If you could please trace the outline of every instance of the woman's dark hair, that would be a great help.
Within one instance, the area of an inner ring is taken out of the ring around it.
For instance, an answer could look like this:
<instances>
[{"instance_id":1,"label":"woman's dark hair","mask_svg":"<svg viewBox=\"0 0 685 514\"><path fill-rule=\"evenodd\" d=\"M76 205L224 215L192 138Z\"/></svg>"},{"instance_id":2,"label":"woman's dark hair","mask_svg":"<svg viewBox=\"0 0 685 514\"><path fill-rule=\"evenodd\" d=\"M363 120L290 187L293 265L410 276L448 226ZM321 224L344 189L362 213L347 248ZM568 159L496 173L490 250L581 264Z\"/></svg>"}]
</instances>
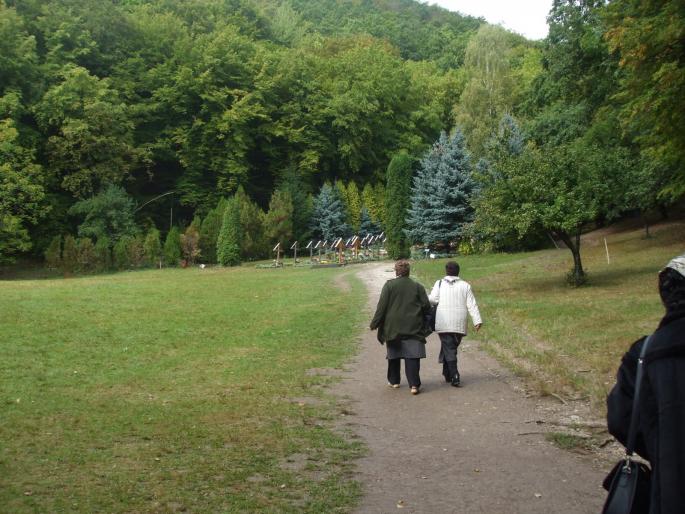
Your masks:
<instances>
[{"instance_id":1,"label":"woman's dark hair","mask_svg":"<svg viewBox=\"0 0 685 514\"><path fill-rule=\"evenodd\" d=\"M410 263L406 260L400 260L395 263L395 268L396 276L401 277L408 277L410 273Z\"/></svg>"},{"instance_id":2,"label":"woman's dark hair","mask_svg":"<svg viewBox=\"0 0 685 514\"><path fill-rule=\"evenodd\" d=\"M453 261L448 261L445 266L446 274L450 276L458 276L459 274L460 269L459 264Z\"/></svg>"},{"instance_id":3,"label":"woman's dark hair","mask_svg":"<svg viewBox=\"0 0 685 514\"><path fill-rule=\"evenodd\" d=\"M662 301L667 311L681 310L685 310L685 276L673 269L667 267L660 272L659 277L659 290Z\"/></svg>"}]
</instances>

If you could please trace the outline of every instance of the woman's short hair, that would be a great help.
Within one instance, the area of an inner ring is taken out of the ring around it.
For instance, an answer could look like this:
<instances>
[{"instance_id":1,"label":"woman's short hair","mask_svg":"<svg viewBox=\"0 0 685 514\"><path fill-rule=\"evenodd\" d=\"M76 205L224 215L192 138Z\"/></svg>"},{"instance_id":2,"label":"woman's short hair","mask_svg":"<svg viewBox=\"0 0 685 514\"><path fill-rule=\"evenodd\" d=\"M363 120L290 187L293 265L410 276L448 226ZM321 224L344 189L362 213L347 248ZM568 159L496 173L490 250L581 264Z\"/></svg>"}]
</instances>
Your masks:
<instances>
[{"instance_id":1,"label":"woman's short hair","mask_svg":"<svg viewBox=\"0 0 685 514\"><path fill-rule=\"evenodd\" d=\"M395 264L394 269L395 267L396 276L401 276L408 277L410 273L410 263L406 260L398 260Z\"/></svg>"},{"instance_id":2,"label":"woman's short hair","mask_svg":"<svg viewBox=\"0 0 685 514\"><path fill-rule=\"evenodd\" d=\"M454 261L448 261L445 266L446 274L450 276L458 276L459 274L460 268L458 264Z\"/></svg>"}]
</instances>

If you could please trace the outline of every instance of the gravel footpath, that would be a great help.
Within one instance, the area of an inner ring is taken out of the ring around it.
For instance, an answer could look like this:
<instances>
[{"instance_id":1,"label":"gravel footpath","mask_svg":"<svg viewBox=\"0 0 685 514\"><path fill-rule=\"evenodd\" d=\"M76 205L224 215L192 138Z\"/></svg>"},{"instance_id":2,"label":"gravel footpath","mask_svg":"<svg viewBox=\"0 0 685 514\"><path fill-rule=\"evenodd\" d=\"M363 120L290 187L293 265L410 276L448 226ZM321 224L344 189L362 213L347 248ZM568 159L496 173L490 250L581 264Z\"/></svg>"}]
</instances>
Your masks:
<instances>
[{"instance_id":1,"label":"gravel footpath","mask_svg":"<svg viewBox=\"0 0 685 514\"><path fill-rule=\"evenodd\" d=\"M363 513L541 513L598 513L606 496L601 486L604 472L592 463L592 458L561 450L545 440L543 430L533 422L539 417L540 398L527 398L517 380L479 349L477 340L470 336L461 343L459 364L463 387L454 388L444 382L437 359L439 341L436 335L429 337L426 357L421 363L422 392L416 396L411 396L402 370L403 385L398 389L387 388L385 350L377 341L375 332L365 330L360 351L345 373L337 392L349 401L353 414L347 417L348 426L369 446L369 454L358 462L358 480L363 484L364 496L356 512ZM368 288L370 319L384 281L394 277L389 263L365 265L356 272ZM487 331L488 313L483 311L484 327Z\"/></svg>"}]
</instances>

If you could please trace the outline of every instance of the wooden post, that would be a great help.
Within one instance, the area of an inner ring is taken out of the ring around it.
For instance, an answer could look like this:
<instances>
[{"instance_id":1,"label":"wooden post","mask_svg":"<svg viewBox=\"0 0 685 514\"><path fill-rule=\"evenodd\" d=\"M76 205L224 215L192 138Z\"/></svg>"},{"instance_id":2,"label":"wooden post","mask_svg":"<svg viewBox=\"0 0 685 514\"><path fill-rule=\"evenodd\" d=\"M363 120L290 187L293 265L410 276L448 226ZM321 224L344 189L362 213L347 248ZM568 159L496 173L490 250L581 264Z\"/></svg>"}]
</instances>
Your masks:
<instances>
[{"instance_id":1,"label":"wooden post","mask_svg":"<svg viewBox=\"0 0 685 514\"><path fill-rule=\"evenodd\" d=\"M354 236L351 242L353 249L353 254L355 259L358 259L359 257L360 241L358 236Z\"/></svg>"},{"instance_id":2,"label":"wooden post","mask_svg":"<svg viewBox=\"0 0 685 514\"><path fill-rule=\"evenodd\" d=\"M276 266L280 266L280 258L281 246L280 242L271 250L276 252Z\"/></svg>"},{"instance_id":3,"label":"wooden post","mask_svg":"<svg viewBox=\"0 0 685 514\"><path fill-rule=\"evenodd\" d=\"M297 263L297 255L298 241L295 241L291 247L294 251L294 263Z\"/></svg>"}]
</instances>

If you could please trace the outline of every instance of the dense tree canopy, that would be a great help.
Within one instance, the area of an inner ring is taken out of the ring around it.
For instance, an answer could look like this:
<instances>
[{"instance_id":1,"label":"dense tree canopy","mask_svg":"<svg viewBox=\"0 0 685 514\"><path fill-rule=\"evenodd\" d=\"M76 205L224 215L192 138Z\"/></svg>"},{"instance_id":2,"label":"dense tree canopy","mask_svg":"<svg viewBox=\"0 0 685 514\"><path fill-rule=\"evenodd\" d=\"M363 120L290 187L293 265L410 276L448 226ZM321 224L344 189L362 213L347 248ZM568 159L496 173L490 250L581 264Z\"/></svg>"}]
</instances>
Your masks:
<instances>
[{"instance_id":1,"label":"dense tree canopy","mask_svg":"<svg viewBox=\"0 0 685 514\"><path fill-rule=\"evenodd\" d=\"M603 155L605 159L583 159L579 176L611 182L604 160L625 164L623 188L612 189L607 212L587 210L583 227L623 211L663 209L680 200L685 192L683 94L684 8L678 0L554 0L549 16L549 37L535 43L499 27L414 0L21 0L0 0L0 261L28 251L41 255L55 236L75 235L83 220L71 206L97 198L110 186L120 187L134 200L137 235L157 226L163 240L174 226L183 234L193 218L198 217L200 258L214 261L227 198L236 196L243 235L242 260L264 256L268 240L286 236L267 233L265 222L289 213L282 232L294 240L324 233L313 223L323 184L337 182L345 231L397 223L395 208L386 202L385 186L390 159L403 152L416 162L442 133L460 125L473 163L495 170L500 119L507 114L519 119L521 139L542 156L560 155L559 163L546 163L552 176L563 175L567 156ZM493 222L495 212L475 196L477 216L470 233L494 248L508 248L516 231ZM125 244L87 231L102 250L118 243L120 260L134 266L144 242L127 235ZM538 241L545 230L538 222L528 224L528 239ZM68 249L91 254L88 242L69 241ZM561 188L555 200L566 205L575 192ZM168 261L176 261L177 236L173 234ZM279 199L269 208L277 189Z\"/></svg>"}]
</instances>

